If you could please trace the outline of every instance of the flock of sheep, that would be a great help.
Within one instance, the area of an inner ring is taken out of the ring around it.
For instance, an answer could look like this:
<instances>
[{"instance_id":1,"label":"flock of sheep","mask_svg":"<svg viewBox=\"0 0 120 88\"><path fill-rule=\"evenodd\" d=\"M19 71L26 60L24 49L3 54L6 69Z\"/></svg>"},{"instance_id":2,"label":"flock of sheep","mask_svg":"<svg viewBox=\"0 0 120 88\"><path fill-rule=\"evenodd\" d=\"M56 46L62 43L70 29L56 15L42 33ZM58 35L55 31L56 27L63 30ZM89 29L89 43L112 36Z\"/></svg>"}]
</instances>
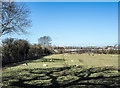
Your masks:
<instances>
[{"instance_id":1,"label":"flock of sheep","mask_svg":"<svg viewBox=\"0 0 120 88\"><path fill-rule=\"evenodd\" d=\"M43 64L44 67L48 67L48 64ZM52 62L53 60L51 55L50 59L51 58L49 61ZM25 63L22 65L27 66L28 66L28 63ZM68 56L68 54L64 54L64 56ZM74 65L74 67L78 67L78 65ZM74 62L74 60L71 60L71 62ZM82 62L82 60L79 60L79 62ZM111 55L114 56L116 55ZM77 53L76 55L78 55ZM100 54L99 53L99 55L100 55Z\"/></svg>"},{"instance_id":2,"label":"flock of sheep","mask_svg":"<svg viewBox=\"0 0 120 88\"><path fill-rule=\"evenodd\" d=\"M44 67L48 67L48 64L43 64ZM54 61L53 60L51 55L50 59L51 57L50 62ZM68 54L64 54L64 56L68 56ZM74 67L78 67L78 65L74 65ZM74 60L71 60L71 62L74 62ZM77 53L76 55L78 55Z\"/></svg>"},{"instance_id":3,"label":"flock of sheep","mask_svg":"<svg viewBox=\"0 0 120 88\"><path fill-rule=\"evenodd\" d=\"M28 66L28 62L27 64L26 62L22 65L27 66ZM43 64L44 67L48 67L48 64ZM50 59L51 58L49 61L52 62L53 60L51 55ZM64 56L68 56L68 54L64 54ZM78 67L78 65L74 65L74 67ZM71 60L71 62L74 62L74 60ZM76 55L78 55L77 53ZM73 54L72 53L72 55L73 55ZM81 62L81 61L80 60L80 62Z\"/></svg>"}]
</instances>

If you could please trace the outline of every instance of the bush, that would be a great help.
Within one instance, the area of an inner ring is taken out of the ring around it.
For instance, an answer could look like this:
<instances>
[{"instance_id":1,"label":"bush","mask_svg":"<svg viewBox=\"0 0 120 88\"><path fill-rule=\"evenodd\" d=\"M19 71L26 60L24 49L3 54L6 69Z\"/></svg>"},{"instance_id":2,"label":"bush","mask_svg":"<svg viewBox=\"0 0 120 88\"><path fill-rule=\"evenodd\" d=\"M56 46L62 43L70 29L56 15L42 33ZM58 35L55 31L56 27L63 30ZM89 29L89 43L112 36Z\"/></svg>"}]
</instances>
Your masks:
<instances>
[{"instance_id":1,"label":"bush","mask_svg":"<svg viewBox=\"0 0 120 88\"><path fill-rule=\"evenodd\" d=\"M6 40L5 38L2 42L2 63L3 65L15 62L23 61L24 60L35 57L40 57L44 54L47 55L51 54L51 51L48 49L47 48L43 49L42 48L40 44L36 45L38 44L31 45L31 43L30 45L28 41L20 39L8 38Z\"/></svg>"}]
</instances>

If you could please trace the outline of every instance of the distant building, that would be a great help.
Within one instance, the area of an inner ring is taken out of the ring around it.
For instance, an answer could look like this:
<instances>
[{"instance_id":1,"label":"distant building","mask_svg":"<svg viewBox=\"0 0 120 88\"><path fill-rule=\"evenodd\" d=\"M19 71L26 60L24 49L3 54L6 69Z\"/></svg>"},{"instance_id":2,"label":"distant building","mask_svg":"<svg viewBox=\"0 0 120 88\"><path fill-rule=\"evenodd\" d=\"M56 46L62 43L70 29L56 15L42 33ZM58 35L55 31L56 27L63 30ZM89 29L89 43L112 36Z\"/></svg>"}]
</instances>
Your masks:
<instances>
[{"instance_id":1,"label":"distant building","mask_svg":"<svg viewBox=\"0 0 120 88\"><path fill-rule=\"evenodd\" d=\"M53 53L58 53L58 50L54 50Z\"/></svg>"}]
</instances>

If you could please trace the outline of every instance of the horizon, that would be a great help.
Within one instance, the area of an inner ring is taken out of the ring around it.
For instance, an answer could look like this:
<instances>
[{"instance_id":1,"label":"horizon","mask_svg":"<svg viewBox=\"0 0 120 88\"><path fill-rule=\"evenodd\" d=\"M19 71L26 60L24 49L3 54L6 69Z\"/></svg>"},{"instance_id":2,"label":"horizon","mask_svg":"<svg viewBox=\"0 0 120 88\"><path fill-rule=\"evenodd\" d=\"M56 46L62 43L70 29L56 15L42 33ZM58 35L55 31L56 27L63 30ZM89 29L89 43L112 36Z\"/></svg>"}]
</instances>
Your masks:
<instances>
[{"instance_id":1,"label":"horizon","mask_svg":"<svg viewBox=\"0 0 120 88\"><path fill-rule=\"evenodd\" d=\"M38 44L38 38L45 36L50 36L52 40L52 45L61 46L95 46L100 47L109 46L113 46L116 44L118 44L118 3L116 2L25 2L31 12L30 17L32 21L32 26L33 27L25 29L31 34L23 35L19 35L15 34L11 35L7 35L7 37L3 36L2 35L2 39L4 39L8 37L17 38L28 40L31 44Z\"/></svg>"}]
</instances>

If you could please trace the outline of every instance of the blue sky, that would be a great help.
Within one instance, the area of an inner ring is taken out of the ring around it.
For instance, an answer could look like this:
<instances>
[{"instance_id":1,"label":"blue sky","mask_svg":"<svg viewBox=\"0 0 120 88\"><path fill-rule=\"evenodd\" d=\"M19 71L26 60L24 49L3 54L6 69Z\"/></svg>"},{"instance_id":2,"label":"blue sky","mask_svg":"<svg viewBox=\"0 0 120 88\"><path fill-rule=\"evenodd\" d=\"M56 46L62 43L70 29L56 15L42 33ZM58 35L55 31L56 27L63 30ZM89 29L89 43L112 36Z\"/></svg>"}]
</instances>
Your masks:
<instances>
[{"instance_id":1,"label":"blue sky","mask_svg":"<svg viewBox=\"0 0 120 88\"><path fill-rule=\"evenodd\" d=\"M67 46L101 46L114 45L119 42L118 41L118 3L116 2L28 2L26 4L31 11L30 18L32 21L32 27L27 29L26 30L30 33L27 35L15 35L17 34L11 35L3 36L3 39L7 37L19 38L28 40L30 43L35 44L33 43L38 43L38 38L42 37L43 36L50 36L52 39L52 45Z\"/></svg>"}]
</instances>

